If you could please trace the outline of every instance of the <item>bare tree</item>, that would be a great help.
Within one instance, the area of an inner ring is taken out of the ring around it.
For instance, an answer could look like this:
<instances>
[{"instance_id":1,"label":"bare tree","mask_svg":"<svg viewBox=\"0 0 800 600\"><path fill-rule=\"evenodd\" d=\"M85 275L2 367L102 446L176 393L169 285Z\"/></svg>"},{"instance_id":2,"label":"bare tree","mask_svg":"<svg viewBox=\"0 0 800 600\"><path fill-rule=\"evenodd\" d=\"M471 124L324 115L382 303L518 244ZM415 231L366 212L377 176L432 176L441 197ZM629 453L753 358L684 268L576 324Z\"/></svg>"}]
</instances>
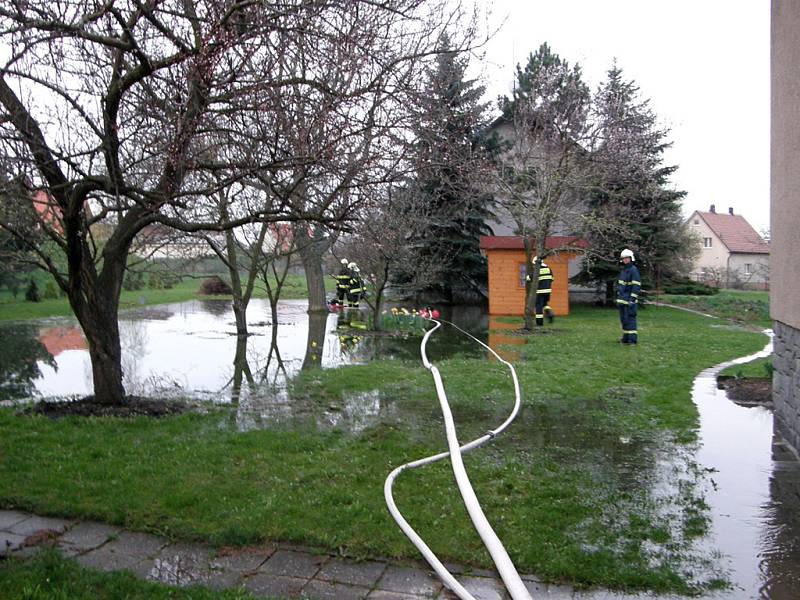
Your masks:
<instances>
[{"instance_id":1,"label":"bare tree","mask_svg":"<svg viewBox=\"0 0 800 600\"><path fill-rule=\"evenodd\" d=\"M585 209L585 192L591 180L587 149L591 133L589 119L590 95L577 66L573 67L552 53L545 43L530 59L524 70L518 68L518 86L512 100L504 99L502 116L494 127L501 141L493 164L484 178L499 207L513 222L516 232L524 241L526 264L526 280L525 329L532 330L539 264L532 264L533 256L544 258L567 248L575 250L579 235L594 224ZM557 234L563 236L558 244L548 244L548 239Z\"/></svg>"},{"instance_id":2,"label":"bare tree","mask_svg":"<svg viewBox=\"0 0 800 600\"><path fill-rule=\"evenodd\" d=\"M130 0L100 4L90 0L29 0L0 6L0 39L8 51L0 68L0 136L2 168L32 188L46 189L52 201L48 213L39 219L42 230L66 260L62 270L56 257L13 222L1 221L0 227L26 243L64 291L86 335L92 364L95 397L101 402L116 404L125 402L117 312L126 262L135 235L149 224L158 223L187 232L222 230L255 221L309 220L333 224L342 220L350 201L340 193L313 205L292 204L290 195L280 193L271 208L241 206L237 217L221 220L212 199L218 191L243 180L295 186L306 179L294 176L323 159L323 152L303 153L280 140L293 133L293 120L284 118L274 100L286 93L317 94L319 99L349 99L336 109L366 130L416 70L411 66L432 49L441 29L451 24L445 0L322 1L288 0L279 4L230 0L170 0L144 3ZM341 61L359 65L341 79L330 80L328 68ZM105 223L105 238L96 241L92 227ZM347 127L347 135L358 137L358 128Z\"/></svg>"},{"instance_id":3,"label":"bare tree","mask_svg":"<svg viewBox=\"0 0 800 600\"><path fill-rule=\"evenodd\" d=\"M358 222L355 232L341 244L341 253L358 264L368 291L365 301L373 312L373 329L380 330L383 305L390 285L398 295L406 296L427 288L440 279L449 262L440 256L422 256L408 243L424 230L429 221L428 208L420 195L395 186L385 186L382 191L388 199L375 198L373 205L366 207ZM396 274L403 274L407 279L398 281Z\"/></svg>"}]
</instances>

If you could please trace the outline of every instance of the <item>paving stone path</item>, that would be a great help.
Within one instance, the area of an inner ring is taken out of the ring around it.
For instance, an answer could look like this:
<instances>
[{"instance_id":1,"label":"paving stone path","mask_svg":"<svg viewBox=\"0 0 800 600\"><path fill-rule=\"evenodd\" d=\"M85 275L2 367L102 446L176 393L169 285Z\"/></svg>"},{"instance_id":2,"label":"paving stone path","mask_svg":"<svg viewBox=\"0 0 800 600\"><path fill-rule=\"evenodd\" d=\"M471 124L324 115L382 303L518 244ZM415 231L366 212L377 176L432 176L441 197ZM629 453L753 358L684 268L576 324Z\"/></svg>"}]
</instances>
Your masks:
<instances>
[{"instance_id":1,"label":"paving stone path","mask_svg":"<svg viewBox=\"0 0 800 600\"><path fill-rule=\"evenodd\" d=\"M102 523L49 518L18 511L0 510L0 559L6 555L31 556L41 545L50 545L87 568L103 571L128 570L141 578L178 586L197 584L218 589L242 586L256 597L265 596L319 600L419 600L424 599L449 600L457 597L446 589L425 565L376 560L356 561L314 552L302 547L282 544L255 547L215 549L200 544L176 543L156 536ZM470 570L454 565L447 566L476 600L508 600L509 596L495 572ZM630 600L643 597L604 591L576 592L568 587L543 584L533 577L522 577L534 599L563 600Z\"/></svg>"}]
</instances>

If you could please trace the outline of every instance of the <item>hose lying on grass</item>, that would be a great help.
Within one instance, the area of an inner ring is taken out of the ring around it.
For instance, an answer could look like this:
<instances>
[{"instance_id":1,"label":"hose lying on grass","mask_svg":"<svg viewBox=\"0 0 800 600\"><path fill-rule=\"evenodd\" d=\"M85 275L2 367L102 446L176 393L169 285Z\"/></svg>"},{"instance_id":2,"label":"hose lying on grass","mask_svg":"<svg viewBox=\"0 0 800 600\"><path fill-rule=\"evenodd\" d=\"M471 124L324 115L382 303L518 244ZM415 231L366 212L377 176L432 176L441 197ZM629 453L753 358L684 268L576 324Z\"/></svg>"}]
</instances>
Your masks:
<instances>
[{"instance_id":1,"label":"hose lying on grass","mask_svg":"<svg viewBox=\"0 0 800 600\"><path fill-rule=\"evenodd\" d=\"M474 492L463 464L462 454L482 445L506 429L515 418L520 408L521 397L518 379L513 365L503 359L490 347L452 323L431 319L436 325L425 333L421 345L421 352L423 364L433 376L444 419L449 451L427 457L399 466L390 473L385 482L384 495L390 513L404 533L419 550L446 586L463 600L475 600L473 596L457 581L404 518L397 507L392 494L393 482L402 471L433 463L450 456L455 478L471 520L490 554L513 600L532 600L504 547L488 522ZM443 322L448 323L483 346L510 369L514 385L515 401L512 412L499 427L464 445L459 447L452 415L438 368L428 361L425 349L430 335L440 327Z\"/></svg>"}]
</instances>

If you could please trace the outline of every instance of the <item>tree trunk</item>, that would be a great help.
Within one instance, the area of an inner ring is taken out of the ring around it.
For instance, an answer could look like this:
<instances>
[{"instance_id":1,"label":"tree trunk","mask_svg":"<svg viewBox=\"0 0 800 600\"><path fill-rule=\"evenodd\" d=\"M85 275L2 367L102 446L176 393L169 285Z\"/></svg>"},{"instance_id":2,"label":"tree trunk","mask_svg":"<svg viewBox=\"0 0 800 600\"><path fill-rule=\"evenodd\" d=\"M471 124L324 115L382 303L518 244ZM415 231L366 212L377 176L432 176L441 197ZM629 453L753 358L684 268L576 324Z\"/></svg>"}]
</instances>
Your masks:
<instances>
[{"instance_id":1,"label":"tree trunk","mask_svg":"<svg viewBox=\"0 0 800 600\"><path fill-rule=\"evenodd\" d=\"M92 367L93 388L95 400L100 403L108 405L122 405L126 402L121 359L121 347L118 320L119 291L121 287L122 271L114 279L118 279L120 283L104 284L84 278L82 289L86 288L85 295L81 290L69 298L86 338Z\"/></svg>"},{"instance_id":2,"label":"tree trunk","mask_svg":"<svg viewBox=\"0 0 800 600\"><path fill-rule=\"evenodd\" d=\"M308 312L317 312L328 311L322 265L322 257L330 244L324 237L324 233L320 227L311 225L312 232L310 236L306 227L298 227L296 231L299 252L304 269L307 283L308 297Z\"/></svg>"},{"instance_id":3,"label":"tree trunk","mask_svg":"<svg viewBox=\"0 0 800 600\"><path fill-rule=\"evenodd\" d=\"M309 328L307 342L306 352L302 366L302 370L306 370L320 367L323 351L328 315L327 310L325 313L319 312L313 312L309 314Z\"/></svg>"},{"instance_id":4,"label":"tree trunk","mask_svg":"<svg viewBox=\"0 0 800 600\"><path fill-rule=\"evenodd\" d=\"M121 362L121 347L117 321L114 319L103 326L95 319L91 325L81 323L86 336L92 367L93 386L95 400L100 403L108 405L122 405L126 401L124 387L122 381L123 376Z\"/></svg>"}]
</instances>

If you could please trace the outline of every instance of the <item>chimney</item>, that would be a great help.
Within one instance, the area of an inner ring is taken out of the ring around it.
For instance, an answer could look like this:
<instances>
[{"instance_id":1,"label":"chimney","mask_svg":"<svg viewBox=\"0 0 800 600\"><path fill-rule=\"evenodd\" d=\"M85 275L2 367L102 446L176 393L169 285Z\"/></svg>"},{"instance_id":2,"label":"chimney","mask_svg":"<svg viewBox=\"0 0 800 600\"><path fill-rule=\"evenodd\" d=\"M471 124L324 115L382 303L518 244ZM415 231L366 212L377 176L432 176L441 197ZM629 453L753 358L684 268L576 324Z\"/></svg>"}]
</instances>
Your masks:
<instances>
[{"instance_id":1,"label":"chimney","mask_svg":"<svg viewBox=\"0 0 800 600\"><path fill-rule=\"evenodd\" d=\"M734 212L732 207L730 207L729 206L728 211L730 215L734 215Z\"/></svg>"},{"instance_id":2,"label":"chimney","mask_svg":"<svg viewBox=\"0 0 800 600\"><path fill-rule=\"evenodd\" d=\"M710 206L710 211L711 213L715 213L715 206L716 205L712 204Z\"/></svg>"}]
</instances>

